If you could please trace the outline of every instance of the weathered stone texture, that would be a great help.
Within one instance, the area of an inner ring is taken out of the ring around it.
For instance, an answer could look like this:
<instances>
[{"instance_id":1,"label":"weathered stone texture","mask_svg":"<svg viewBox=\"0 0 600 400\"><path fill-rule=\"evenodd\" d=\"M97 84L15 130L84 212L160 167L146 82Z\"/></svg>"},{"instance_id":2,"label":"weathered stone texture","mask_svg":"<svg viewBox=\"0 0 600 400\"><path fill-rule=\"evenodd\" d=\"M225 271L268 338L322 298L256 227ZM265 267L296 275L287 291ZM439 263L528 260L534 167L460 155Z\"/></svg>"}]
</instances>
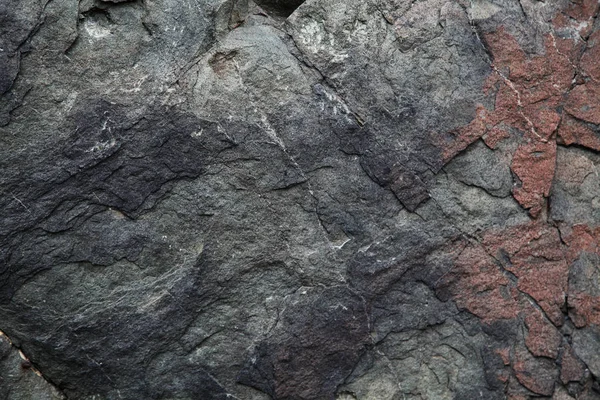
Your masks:
<instances>
[{"instance_id":1,"label":"weathered stone texture","mask_svg":"<svg viewBox=\"0 0 600 400\"><path fill-rule=\"evenodd\" d=\"M0 399L312 399L360 400L515 399L599 399L600 387L600 4L595 0L255 0L4 0L0 5L0 332Z\"/></svg>"}]
</instances>

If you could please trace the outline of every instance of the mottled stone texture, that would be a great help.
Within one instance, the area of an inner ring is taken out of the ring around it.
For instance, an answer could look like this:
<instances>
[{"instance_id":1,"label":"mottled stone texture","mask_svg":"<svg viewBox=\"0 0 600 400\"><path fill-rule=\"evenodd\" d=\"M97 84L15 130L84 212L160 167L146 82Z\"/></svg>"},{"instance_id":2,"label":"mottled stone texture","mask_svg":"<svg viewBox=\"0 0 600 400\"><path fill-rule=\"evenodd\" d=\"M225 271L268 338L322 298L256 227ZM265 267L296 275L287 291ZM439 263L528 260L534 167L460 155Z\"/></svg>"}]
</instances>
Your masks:
<instances>
[{"instance_id":1,"label":"mottled stone texture","mask_svg":"<svg viewBox=\"0 0 600 400\"><path fill-rule=\"evenodd\" d=\"M343 400L600 399L600 21L598 0L129 0L2 0L0 12L0 399L146 399Z\"/></svg>"}]
</instances>

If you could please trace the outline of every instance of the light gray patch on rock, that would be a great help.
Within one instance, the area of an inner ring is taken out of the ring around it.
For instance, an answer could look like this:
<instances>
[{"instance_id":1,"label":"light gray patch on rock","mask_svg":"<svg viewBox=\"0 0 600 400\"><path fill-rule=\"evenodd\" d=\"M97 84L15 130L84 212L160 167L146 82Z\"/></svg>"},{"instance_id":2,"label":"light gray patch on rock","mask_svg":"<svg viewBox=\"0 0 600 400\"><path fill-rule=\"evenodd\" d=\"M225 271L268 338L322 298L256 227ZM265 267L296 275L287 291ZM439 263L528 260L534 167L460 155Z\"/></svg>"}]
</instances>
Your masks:
<instances>
[{"instance_id":1,"label":"light gray patch on rock","mask_svg":"<svg viewBox=\"0 0 600 400\"><path fill-rule=\"evenodd\" d=\"M485 146L482 141L478 141L472 145L463 153L454 158L444 169L459 181L469 186L479 187L487 192L492 196L505 198L511 196L512 185L513 181L510 169L501 155Z\"/></svg>"},{"instance_id":2,"label":"light gray patch on rock","mask_svg":"<svg viewBox=\"0 0 600 400\"><path fill-rule=\"evenodd\" d=\"M600 331L597 326L593 325L580 329L576 329L573 333L573 348L575 352L579 357L587 366L595 377L600 376Z\"/></svg>"},{"instance_id":3,"label":"light gray patch on rock","mask_svg":"<svg viewBox=\"0 0 600 400\"><path fill-rule=\"evenodd\" d=\"M597 154L590 151L578 148L567 148L559 146L557 150L557 160L555 180L552 186L550 199L551 215L555 221L566 222L571 224L584 223L594 226L600 223L600 181L598 177L600 170L600 159Z\"/></svg>"}]
</instances>

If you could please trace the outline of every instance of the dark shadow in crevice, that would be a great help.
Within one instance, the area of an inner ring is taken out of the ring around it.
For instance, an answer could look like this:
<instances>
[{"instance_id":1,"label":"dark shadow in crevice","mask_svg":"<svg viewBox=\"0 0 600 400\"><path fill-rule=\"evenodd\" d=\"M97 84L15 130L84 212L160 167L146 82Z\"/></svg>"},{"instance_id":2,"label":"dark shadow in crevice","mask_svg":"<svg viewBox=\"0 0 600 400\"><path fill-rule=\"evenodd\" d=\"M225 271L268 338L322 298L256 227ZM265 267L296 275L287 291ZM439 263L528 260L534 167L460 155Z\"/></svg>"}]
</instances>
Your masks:
<instances>
[{"instance_id":1,"label":"dark shadow in crevice","mask_svg":"<svg viewBox=\"0 0 600 400\"><path fill-rule=\"evenodd\" d=\"M290 16L305 0L254 0L256 4L272 17L281 18L286 18Z\"/></svg>"},{"instance_id":2,"label":"dark shadow in crevice","mask_svg":"<svg viewBox=\"0 0 600 400\"><path fill-rule=\"evenodd\" d=\"M93 7L93 8L81 13L83 19L91 19L103 26L107 26L114 22L113 21L110 14L106 9L97 7Z\"/></svg>"}]
</instances>

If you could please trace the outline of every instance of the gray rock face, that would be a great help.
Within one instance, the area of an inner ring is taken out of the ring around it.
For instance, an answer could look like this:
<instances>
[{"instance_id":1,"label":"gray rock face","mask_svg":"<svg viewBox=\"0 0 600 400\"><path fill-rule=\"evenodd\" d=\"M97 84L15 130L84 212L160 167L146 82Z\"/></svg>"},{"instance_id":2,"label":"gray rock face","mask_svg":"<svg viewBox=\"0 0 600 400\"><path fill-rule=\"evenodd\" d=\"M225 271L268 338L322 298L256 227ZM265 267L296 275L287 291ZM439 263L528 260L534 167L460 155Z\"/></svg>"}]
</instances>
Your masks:
<instances>
[{"instance_id":1,"label":"gray rock face","mask_svg":"<svg viewBox=\"0 0 600 400\"><path fill-rule=\"evenodd\" d=\"M35 399L46 400L63 400L65 397L58 392L53 386L44 380L39 372L34 368L32 364L11 342L3 333L0 333L0 384L3 389L0 395L2 399L19 400Z\"/></svg>"},{"instance_id":2,"label":"gray rock face","mask_svg":"<svg viewBox=\"0 0 600 400\"><path fill-rule=\"evenodd\" d=\"M0 341L0 399L390 399L600 399L600 228L598 170L600 166L600 21L597 1L461 0L209 0L84 0L5 1L0 6L0 313Z\"/></svg>"}]
</instances>

